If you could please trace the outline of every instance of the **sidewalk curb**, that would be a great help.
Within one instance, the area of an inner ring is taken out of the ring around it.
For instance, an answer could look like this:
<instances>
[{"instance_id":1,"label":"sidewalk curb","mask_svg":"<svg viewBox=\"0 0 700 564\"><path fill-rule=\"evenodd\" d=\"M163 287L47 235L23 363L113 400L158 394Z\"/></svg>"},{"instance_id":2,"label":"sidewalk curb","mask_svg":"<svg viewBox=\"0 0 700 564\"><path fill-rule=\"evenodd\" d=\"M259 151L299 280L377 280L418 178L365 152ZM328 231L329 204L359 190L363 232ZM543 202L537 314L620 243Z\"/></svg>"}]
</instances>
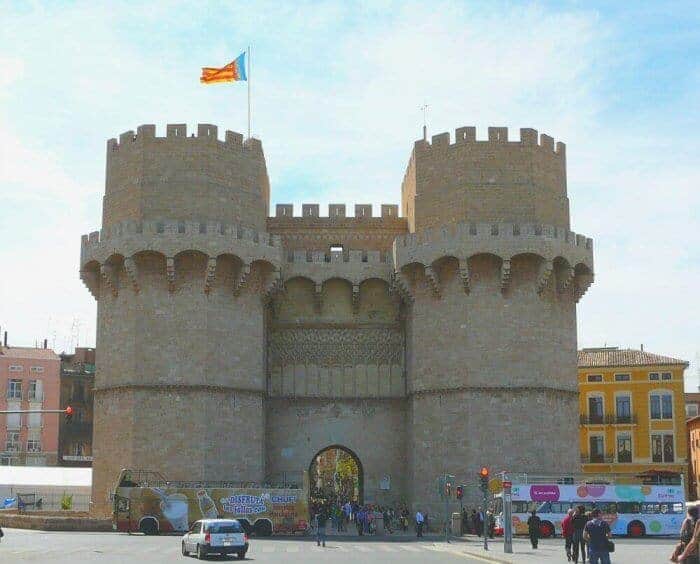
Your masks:
<instances>
[{"instance_id":1,"label":"sidewalk curb","mask_svg":"<svg viewBox=\"0 0 700 564\"><path fill-rule=\"evenodd\" d=\"M484 562L496 564L512 564L511 561L499 559L495 557L485 555L482 553L473 552L468 550L444 550L444 552L452 553L452 554L471 557Z\"/></svg>"}]
</instances>

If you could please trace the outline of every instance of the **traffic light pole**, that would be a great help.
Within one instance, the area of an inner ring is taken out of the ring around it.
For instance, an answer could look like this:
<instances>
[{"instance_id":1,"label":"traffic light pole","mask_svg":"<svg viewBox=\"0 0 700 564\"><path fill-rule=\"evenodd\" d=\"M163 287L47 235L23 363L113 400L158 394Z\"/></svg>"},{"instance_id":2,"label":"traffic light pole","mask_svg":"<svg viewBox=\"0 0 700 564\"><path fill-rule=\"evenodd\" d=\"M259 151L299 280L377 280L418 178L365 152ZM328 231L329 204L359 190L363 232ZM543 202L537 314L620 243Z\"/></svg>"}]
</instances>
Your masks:
<instances>
[{"instance_id":1,"label":"traffic light pole","mask_svg":"<svg viewBox=\"0 0 700 564\"><path fill-rule=\"evenodd\" d=\"M488 532L487 515L488 493L488 489L484 487L483 492L483 503L482 507L483 521L482 529L483 527L483 540L484 542L483 547L485 551L488 551Z\"/></svg>"}]
</instances>

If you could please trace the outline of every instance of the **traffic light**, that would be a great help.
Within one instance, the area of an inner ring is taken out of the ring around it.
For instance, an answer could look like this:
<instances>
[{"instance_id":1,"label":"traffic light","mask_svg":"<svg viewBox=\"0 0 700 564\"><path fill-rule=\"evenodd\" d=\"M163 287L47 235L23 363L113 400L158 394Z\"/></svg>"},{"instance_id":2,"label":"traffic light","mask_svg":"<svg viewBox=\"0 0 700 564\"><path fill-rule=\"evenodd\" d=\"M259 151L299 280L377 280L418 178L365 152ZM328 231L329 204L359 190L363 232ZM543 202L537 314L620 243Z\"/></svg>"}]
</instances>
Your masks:
<instances>
[{"instance_id":1,"label":"traffic light","mask_svg":"<svg viewBox=\"0 0 700 564\"><path fill-rule=\"evenodd\" d=\"M69 425L72 421L72 419L74 411L72 407L71 406L67 406L64 411L65 413L65 423Z\"/></svg>"},{"instance_id":2,"label":"traffic light","mask_svg":"<svg viewBox=\"0 0 700 564\"><path fill-rule=\"evenodd\" d=\"M487 491L488 487L489 479L489 469L486 467L482 467L479 473L480 482L480 486L482 490L483 491Z\"/></svg>"},{"instance_id":3,"label":"traffic light","mask_svg":"<svg viewBox=\"0 0 700 564\"><path fill-rule=\"evenodd\" d=\"M456 489L456 495L457 499L461 500L462 499L464 494L463 487L462 485L458 485Z\"/></svg>"}]
</instances>

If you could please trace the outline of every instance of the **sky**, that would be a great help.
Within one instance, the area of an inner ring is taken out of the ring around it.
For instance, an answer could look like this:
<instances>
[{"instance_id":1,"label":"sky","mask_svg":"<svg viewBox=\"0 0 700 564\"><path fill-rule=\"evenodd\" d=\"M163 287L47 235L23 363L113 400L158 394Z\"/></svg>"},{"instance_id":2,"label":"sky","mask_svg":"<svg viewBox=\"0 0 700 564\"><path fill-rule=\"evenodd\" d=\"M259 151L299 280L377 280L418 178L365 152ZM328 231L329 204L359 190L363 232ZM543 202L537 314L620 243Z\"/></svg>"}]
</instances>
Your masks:
<instances>
[{"instance_id":1,"label":"sky","mask_svg":"<svg viewBox=\"0 0 700 564\"><path fill-rule=\"evenodd\" d=\"M223 66L251 44L252 132L263 141L272 189L272 203L322 203L374 203L400 203L400 185L414 139L420 138L425 102L429 135L473 124L483 140L488 126L508 126L517 140L520 127L533 127L567 143L568 185L573 231L594 238L596 281L578 305L579 346L630 346L691 361L685 389L698 389L700 356L700 17L696 2L454 2L450 1L290 2L91 2L1 2L0 12L0 328L8 331L10 344L32 346L46 338L57 351L95 344L95 302L78 278L80 235L100 228L106 140L143 123L154 123L162 136L167 123L215 123L222 130L247 131L245 84L199 85L201 66Z\"/></svg>"}]
</instances>

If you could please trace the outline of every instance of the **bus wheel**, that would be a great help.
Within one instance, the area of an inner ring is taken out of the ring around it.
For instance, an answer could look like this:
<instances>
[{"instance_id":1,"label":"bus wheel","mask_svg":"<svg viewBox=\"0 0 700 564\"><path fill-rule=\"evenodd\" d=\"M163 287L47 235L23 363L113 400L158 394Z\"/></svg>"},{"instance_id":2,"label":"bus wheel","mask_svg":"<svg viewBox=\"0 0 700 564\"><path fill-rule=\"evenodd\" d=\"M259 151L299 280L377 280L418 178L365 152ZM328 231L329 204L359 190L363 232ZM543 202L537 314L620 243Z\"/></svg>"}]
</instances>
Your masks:
<instances>
[{"instance_id":1,"label":"bus wheel","mask_svg":"<svg viewBox=\"0 0 700 564\"><path fill-rule=\"evenodd\" d=\"M253 528L248 521L249 520L243 519L239 519L239 522L244 530L245 534L251 536L252 531L253 533Z\"/></svg>"},{"instance_id":2,"label":"bus wheel","mask_svg":"<svg viewBox=\"0 0 700 564\"><path fill-rule=\"evenodd\" d=\"M542 538L548 538L554 536L555 532L554 526L551 522L547 521L543 521L540 525L540 534Z\"/></svg>"},{"instance_id":3,"label":"bus wheel","mask_svg":"<svg viewBox=\"0 0 700 564\"><path fill-rule=\"evenodd\" d=\"M146 535L154 535L158 533L158 525L155 519L150 517L145 517L147 518L142 519L139 525L139 530Z\"/></svg>"},{"instance_id":4,"label":"bus wheel","mask_svg":"<svg viewBox=\"0 0 700 564\"><path fill-rule=\"evenodd\" d=\"M645 528L643 523L637 520L630 522L627 528L628 536L633 537L643 537L646 533Z\"/></svg>"},{"instance_id":5,"label":"bus wheel","mask_svg":"<svg viewBox=\"0 0 700 564\"><path fill-rule=\"evenodd\" d=\"M272 526L269 520L264 519L256 521L253 527L254 532L256 537L268 537L272 535Z\"/></svg>"}]
</instances>

